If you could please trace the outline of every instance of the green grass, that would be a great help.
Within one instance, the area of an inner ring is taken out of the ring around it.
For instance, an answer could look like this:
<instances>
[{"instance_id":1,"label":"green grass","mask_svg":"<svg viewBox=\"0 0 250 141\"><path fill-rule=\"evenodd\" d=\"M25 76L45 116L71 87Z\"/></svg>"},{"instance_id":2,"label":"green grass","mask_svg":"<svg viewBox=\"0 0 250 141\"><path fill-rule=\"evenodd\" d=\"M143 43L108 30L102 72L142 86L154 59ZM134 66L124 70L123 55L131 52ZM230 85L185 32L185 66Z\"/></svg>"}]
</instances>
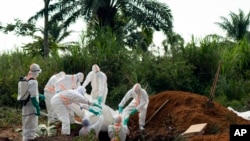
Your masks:
<instances>
[{"instance_id":1,"label":"green grass","mask_svg":"<svg viewBox=\"0 0 250 141\"><path fill-rule=\"evenodd\" d=\"M21 107L17 108L13 108L5 106L1 106L3 107L0 107L0 127L3 128L16 128L21 126L22 124L22 118L21 113L22 115L22 111ZM43 116L40 116L39 119L39 124L43 123L43 124L45 123L46 125L47 121L47 118Z\"/></svg>"},{"instance_id":2,"label":"green grass","mask_svg":"<svg viewBox=\"0 0 250 141\"><path fill-rule=\"evenodd\" d=\"M6 107L0 107L0 127L5 128L12 128L22 124L21 109L18 109Z\"/></svg>"}]
</instances>

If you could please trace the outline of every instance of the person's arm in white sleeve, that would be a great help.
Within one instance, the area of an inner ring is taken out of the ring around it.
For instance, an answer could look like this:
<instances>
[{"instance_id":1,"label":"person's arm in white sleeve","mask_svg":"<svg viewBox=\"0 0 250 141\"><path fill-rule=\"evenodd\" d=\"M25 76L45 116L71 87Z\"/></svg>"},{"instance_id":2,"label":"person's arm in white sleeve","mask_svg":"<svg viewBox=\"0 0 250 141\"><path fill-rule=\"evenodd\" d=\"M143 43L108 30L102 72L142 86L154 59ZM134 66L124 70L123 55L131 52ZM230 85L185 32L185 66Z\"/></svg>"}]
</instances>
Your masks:
<instances>
[{"instance_id":1,"label":"person's arm in white sleeve","mask_svg":"<svg viewBox=\"0 0 250 141\"><path fill-rule=\"evenodd\" d=\"M90 101L87 99L84 98L80 100L80 103L83 103L89 105L93 105L95 103L91 101Z\"/></svg>"},{"instance_id":2,"label":"person's arm in white sleeve","mask_svg":"<svg viewBox=\"0 0 250 141\"><path fill-rule=\"evenodd\" d=\"M132 96L133 91L131 88L125 95L121 101L118 106L118 112L121 114L126 103Z\"/></svg>"},{"instance_id":3,"label":"person's arm in white sleeve","mask_svg":"<svg viewBox=\"0 0 250 141\"><path fill-rule=\"evenodd\" d=\"M104 74L101 72L99 72L97 76L99 79L98 78L99 83L98 81L99 86L97 87L99 87L98 98L98 104L101 105L103 101L103 97L105 90L105 88L106 84L105 86L106 80L105 74Z\"/></svg>"},{"instance_id":4,"label":"person's arm in white sleeve","mask_svg":"<svg viewBox=\"0 0 250 141\"><path fill-rule=\"evenodd\" d=\"M147 92L143 89L142 89L140 104L138 105L136 109L139 110L146 104L147 104L149 100L148 101L148 96Z\"/></svg>"},{"instance_id":5,"label":"person's arm in white sleeve","mask_svg":"<svg viewBox=\"0 0 250 141\"><path fill-rule=\"evenodd\" d=\"M80 104L81 111L83 109L88 110L90 106L91 105L85 104Z\"/></svg>"},{"instance_id":6,"label":"person's arm in white sleeve","mask_svg":"<svg viewBox=\"0 0 250 141\"><path fill-rule=\"evenodd\" d=\"M93 101L92 101L88 99L84 96L80 94L76 94L78 95L78 98L76 99L74 103L80 106L80 103L89 105L90 106L95 106L101 109L102 109L101 105L98 104Z\"/></svg>"},{"instance_id":7,"label":"person's arm in white sleeve","mask_svg":"<svg viewBox=\"0 0 250 141\"><path fill-rule=\"evenodd\" d=\"M84 97L85 96L80 95L80 96L76 103L78 105L80 105L80 103L89 105L93 105L94 102L91 101Z\"/></svg>"},{"instance_id":8,"label":"person's arm in white sleeve","mask_svg":"<svg viewBox=\"0 0 250 141\"><path fill-rule=\"evenodd\" d=\"M131 88L125 95L119 104L119 106L122 106L123 107L126 103L132 96L133 91Z\"/></svg>"},{"instance_id":9,"label":"person's arm in white sleeve","mask_svg":"<svg viewBox=\"0 0 250 141\"><path fill-rule=\"evenodd\" d=\"M113 125L108 125L108 135L111 140L114 136Z\"/></svg>"},{"instance_id":10,"label":"person's arm in white sleeve","mask_svg":"<svg viewBox=\"0 0 250 141\"><path fill-rule=\"evenodd\" d=\"M29 83L28 91L30 95L30 97L37 97L38 95L38 84L37 80L30 80Z\"/></svg>"},{"instance_id":11,"label":"person's arm in white sleeve","mask_svg":"<svg viewBox=\"0 0 250 141\"><path fill-rule=\"evenodd\" d=\"M81 85L84 87L86 87L90 82L92 78L94 72L92 71L87 74L89 75L87 75L85 80L83 84Z\"/></svg>"},{"instance_id":12,"label":"person's arm in white sleeve","mask_svg":"<svg viewBox=\"0 0 250 141\"><path fill-rule=\"evenodd\" d=\"M40 116L40 112L39 99L37 98L38 94L38 82L35 80L30 80L29 82L29 86L28 90L30 94L30 98L33 106L36 108L36 113L34 113L38 116Z\"/></svg>"}]
</instances>

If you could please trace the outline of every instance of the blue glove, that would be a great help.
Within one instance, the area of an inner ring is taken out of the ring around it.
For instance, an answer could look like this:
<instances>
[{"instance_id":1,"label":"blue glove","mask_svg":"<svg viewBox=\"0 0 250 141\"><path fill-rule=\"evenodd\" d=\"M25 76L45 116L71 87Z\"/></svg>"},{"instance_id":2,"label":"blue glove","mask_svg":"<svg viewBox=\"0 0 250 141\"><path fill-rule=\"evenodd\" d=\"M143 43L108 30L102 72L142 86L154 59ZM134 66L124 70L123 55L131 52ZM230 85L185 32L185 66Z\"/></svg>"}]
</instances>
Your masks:
<instances>
[{"instance_id":1,"label":"blue glove","mask_svg":"<svg viewBox=\"0 0 250 141\"><path fill-rule=\"evenodd\" d=\"M37 102L36 97L31 97L31 100L32 104L36 109L36 115L39 116L40 116L40 107L38 101Z\"/></svg>"},{"instance_id":2,"label":"blue glove","mask_svg":"<svg viewBox=\"0 0 250 141\"><path fill-rule=\"evenodd\" d=\"M45 96L43 94L39 94L39 100L44 101L45 100Z\"/></svg>"},{"instance_id":3,"label":"blue glove","mask_svg":"<svg viewBox=\"0 0 250 141\"><path fill-rule=\"evenodd\" d=\"M102 101L102 96L98 96L98 104L101 105Z\"/></svg>"},{"instance_id":4,"label":"blue glove","mask_svg":"<svg viewBox=\"0 0 250 141\"><path fill-rule=\"evenodd\" d=\"M90 106L89 111L90 112L96 115L96 116L100 115L100 112L96 111L92 108Z\"/></svg>"},{"instance_id":5,"label":"blue glove","mask_svg":"<svg viewBox=\"0 0 250 141\"><path fill-rule=\"evenodd\" d=\"M129 118L125 118L123 122L123 125L127 125L127 124L129 120Z\"/></svg>"},{"instance_id":6,"label":"blue glove","mask_svg":"<svg viewBox=\"0 0 250 141\"><path fill-rule=\"evenodd\" d=\"M119 114L121 114L123 110L123 107L121 106L118 107Z\"/></svg>"},{"instance_id":7,"label":"blue glove","mask_svg":"<svg viewBox=\"0 0 250 141\"><path fill-rule=\"evenodd\" d=\"M133 115L139 111L137 109L133 109L130 113L130 115Z\"/></svg>"}]
</instances>

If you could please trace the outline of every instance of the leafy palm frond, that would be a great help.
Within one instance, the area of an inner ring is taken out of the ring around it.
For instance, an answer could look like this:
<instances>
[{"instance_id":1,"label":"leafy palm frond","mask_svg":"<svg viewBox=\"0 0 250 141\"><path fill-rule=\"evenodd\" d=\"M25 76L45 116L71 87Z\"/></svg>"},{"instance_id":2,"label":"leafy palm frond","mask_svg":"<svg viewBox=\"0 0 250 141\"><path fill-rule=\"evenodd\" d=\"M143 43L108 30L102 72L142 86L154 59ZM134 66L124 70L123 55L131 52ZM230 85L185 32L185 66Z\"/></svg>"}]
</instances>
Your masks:
<instances>
[{"instance_id":1,"label":"leafy palm frond","mask_svg":"<svg viewBox=\"0 0 250 141\"><path fill-rule=\"evenodd\" d=\"M239 40L243 39L248 33L249 28L250 24L250 11L246 16L244 13L240 8L238 14L232 12L231 11L229 15L230 19L228 19L225 17L221 17L222 23L216 22L217 25L227 32L227 36L233 39L238 41Z\"/></svg>"}]
</instances>

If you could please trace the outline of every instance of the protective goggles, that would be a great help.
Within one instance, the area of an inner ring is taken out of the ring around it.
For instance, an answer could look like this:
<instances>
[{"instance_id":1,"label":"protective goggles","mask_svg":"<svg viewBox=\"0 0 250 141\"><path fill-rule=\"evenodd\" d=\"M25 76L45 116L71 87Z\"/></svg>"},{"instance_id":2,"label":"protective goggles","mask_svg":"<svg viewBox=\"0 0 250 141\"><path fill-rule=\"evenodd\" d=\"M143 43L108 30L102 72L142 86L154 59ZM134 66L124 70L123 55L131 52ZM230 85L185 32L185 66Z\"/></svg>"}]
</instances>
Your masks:
<instances>
[{"instance_id":1,"label":"protective goggles","mask_svg":"<svg viewBox=\"0 0 250 141\"><path fill-rule=\"evenodd\" d=\"M42 69L38 69L40 70L31 70L31 72L36 72L41 73L42 71Z\"/></svg>"}]
</instances>

